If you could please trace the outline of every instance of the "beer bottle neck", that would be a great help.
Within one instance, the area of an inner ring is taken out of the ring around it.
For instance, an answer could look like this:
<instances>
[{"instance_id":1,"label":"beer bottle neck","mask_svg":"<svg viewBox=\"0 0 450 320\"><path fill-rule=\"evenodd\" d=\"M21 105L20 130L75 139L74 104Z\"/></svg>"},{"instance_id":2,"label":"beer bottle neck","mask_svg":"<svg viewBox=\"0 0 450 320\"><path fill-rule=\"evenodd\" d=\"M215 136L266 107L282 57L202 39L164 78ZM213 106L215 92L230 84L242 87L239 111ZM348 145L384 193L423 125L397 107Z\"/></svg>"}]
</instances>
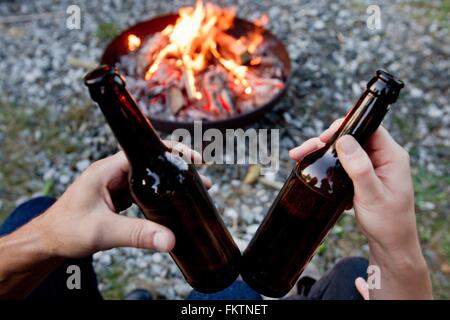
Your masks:
<instances>
[{"instance_id":1,"label":"beer bottle neck","mask_svg":"<svg viewBox=\"0 0 450 320\"><path fill-rule=\"evenodd\" d=\"M404 86L402 82L396 79L391 75L383 71L377 71L377 75L369 81L367 88L357 102L350 110L339 128L329 143L330 145L334 146L334 144L342 135L352 135L361 145L365 144L370 136L374 133L381 123L389 108L390 104L395 102L398 96L400 89Z\"/></svg>"},{"instance_id":2,"label":"beer bottle neck","mask_svg":"<svg viewBox=\"0 0 450 320\"><path fill-rule=\"evenodd\" d=\"M150 157L156 157L162 154L168 150L161 140L149 121L139 108L137 104L126 88L124 79L111 67L107 66L102 66L86 75L85 82L89 89L92 99L97 102L114 134L129 160L133 164L139 163Z\"/></svg>"}]
</instances>

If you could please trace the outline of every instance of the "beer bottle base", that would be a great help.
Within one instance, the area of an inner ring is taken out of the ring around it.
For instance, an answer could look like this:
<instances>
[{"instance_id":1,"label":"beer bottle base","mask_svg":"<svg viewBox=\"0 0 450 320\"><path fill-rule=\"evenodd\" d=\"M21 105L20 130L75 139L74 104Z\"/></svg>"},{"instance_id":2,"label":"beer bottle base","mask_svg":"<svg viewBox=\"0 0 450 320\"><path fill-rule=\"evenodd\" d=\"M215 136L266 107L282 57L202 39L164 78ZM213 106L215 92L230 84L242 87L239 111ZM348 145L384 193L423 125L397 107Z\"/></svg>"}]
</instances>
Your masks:
<instances>
[{"instance_id":1,"label":"beer bottle base","mask_svg":"<svg viewBox=\"0 0 450 320\"><path fill-rule=\"evenodd\" d=\"M202 279L202 282L187 280L187 282L197 291L203 293L215 293L223 290L227 288L238 278L239 274L238 270L235 270L226 276L222 275L224 274L219 275L214 279Z\"/></svg>"},{"instance_id":2,"label":"beer bottle base","mask_svg":"<svg viewBox=\"0 0 450 320\"><path fill-rule=\"evenodd\" d=\"M273 298L280 298L286 295L291 289L292 288L282 288L282 289L269 286L259 279L258 279L253 275L245 272L241 272L242 279L253 289L262 295Z\"/></svg>"}]
</instances>

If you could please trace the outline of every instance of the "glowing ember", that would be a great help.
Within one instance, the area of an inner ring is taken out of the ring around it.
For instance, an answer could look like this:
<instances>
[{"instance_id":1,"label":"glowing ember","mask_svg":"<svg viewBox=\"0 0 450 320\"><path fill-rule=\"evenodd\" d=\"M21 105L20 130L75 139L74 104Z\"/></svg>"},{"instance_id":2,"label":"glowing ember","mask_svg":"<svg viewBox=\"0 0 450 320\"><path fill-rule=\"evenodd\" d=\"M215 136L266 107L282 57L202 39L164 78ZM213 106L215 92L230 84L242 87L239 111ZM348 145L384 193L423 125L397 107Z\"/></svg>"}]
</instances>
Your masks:
<instances>
[{"instance_id":1,"label":"glowing ember","mask_svg":"<svg viewBox=\"0 0 450 320\"><path fill-rule=\"evenodd\" d=\"M141 39L135 35L133 34L132 34L128 36L128 47L129 51L135 51L141 44Z\"/></svg>"},{"instance_id":2,"label":"glowing ember","mask_svg":"<svg viewBox=\"0 0 450 320\"><path fill-rule=\"evenodd\" d=\"M176 22L167 26L164 30L143 41L134 34L128 35L128 47L130 55L123 58L121 64L130 65L130 59L135 61L134 67L126 69L125 74L136 79L135 83L147 93L137 92L144 97L149 97L145 105L168 104L171 114L179 116L186 113L185 118L206 118L227 116L248 111L273 97L284 86L282 80L283 76L277 57L267 57L267 48L258 50L264 43L264 27L268 21L266 14L254 22L254 29L236 39L229 31L234 25L236 8L223 8L198 0L195 7L180 8ZM140 77L144 79L146 86L141 82Z\"/></svg>"}]
</instances>

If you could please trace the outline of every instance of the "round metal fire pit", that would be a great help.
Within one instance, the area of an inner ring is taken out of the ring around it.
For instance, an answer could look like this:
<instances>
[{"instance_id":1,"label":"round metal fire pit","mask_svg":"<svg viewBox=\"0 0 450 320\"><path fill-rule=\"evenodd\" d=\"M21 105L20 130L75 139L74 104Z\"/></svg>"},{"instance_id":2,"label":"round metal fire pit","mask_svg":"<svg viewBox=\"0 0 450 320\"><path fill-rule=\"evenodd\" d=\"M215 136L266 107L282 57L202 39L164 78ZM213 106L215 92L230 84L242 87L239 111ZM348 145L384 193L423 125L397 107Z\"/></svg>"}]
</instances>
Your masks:
<instances>
[{"instance_id":1,"label":"round metal fire pit","mask_svg":"<svg viewBox=\"0 0 450 320\"><path fill-rule=\"evenodd\" d=\"M267 103L254 109L250 112L238 114L227 118L202 122L203 129L214 128L221 130L229 128L238 128L255 121L267 112L271 110L280 99L284 95L291 76L291 62L285 46L268 30L263 30L264 42L269 42L274 54L279 57L283 67L284 82L285 86ZM129 35L133 34L143 39L155 33L162 31L167 25L175 23L179 14L167 14L169 15L159 16L150 20L141 22L131 27L123 32L111 41L104 51L101 61L102 64L114 65L120 62L120 56L128 54L128 44L127 40ZM178 128L183 128L193 131L193 122L185 122L173 120L164 120L153 117L149 117L152 123L156 129L166 132L170 132ZM228 32L237 38L254 30L256 27L253 23L243 19L235 18L233 25Z\"/></svg>"}]
</instances>

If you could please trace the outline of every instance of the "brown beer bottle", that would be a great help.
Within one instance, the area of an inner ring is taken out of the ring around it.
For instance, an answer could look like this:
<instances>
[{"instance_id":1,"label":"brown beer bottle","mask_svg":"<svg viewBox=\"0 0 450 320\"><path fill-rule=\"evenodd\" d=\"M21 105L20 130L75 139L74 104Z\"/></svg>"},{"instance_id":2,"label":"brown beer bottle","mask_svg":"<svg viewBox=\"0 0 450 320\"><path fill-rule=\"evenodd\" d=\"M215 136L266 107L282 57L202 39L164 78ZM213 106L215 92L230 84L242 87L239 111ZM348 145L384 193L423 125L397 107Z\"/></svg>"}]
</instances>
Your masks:
<instances>
[{"instance_id":1,"label":"brown beer bottle","mask_svg":"<svg viewBox=\"0 0 450 320\"><path fill-rule=\"evenodd\" d=\"M272 297L281 297L288 293L295 284L301 273L346 207L351 204L353 196L353 184L339 162L335 148L335 144L338 138L347 134L352 135L362 146L379 126L391 103L395 103L403 83L385 71L379 70L369 82L365 91L355 105L351 108L343 122L331 140L322 148L309 154L302 160L297 163L249 245L243 254L241 272L242 277L247 283L261 294Z\"/></svg>"},{"instance_id":2,"label":"brown beer bottle","mask_svg":"<svg viewBox=\"0 0 450 320\"><path fill-rule=\"evenodd\" d=\"M172 154L162 142L149 121L141 111L127 89L124 79L112 66L102 66L86 75L85 83L88 87L92 99L98 103L108 123L126 155L130 163L131 170L129 176L130 190L135 202L143 212L146 218L161 224L172 230L176 238L176 244L170 254L182 272L188 283L195 289L201 292L216 292L229 286L239 275L240 252L223 223L197 172L193 166L188 164L181 158Z\"/></svg>"}]
</instances>

